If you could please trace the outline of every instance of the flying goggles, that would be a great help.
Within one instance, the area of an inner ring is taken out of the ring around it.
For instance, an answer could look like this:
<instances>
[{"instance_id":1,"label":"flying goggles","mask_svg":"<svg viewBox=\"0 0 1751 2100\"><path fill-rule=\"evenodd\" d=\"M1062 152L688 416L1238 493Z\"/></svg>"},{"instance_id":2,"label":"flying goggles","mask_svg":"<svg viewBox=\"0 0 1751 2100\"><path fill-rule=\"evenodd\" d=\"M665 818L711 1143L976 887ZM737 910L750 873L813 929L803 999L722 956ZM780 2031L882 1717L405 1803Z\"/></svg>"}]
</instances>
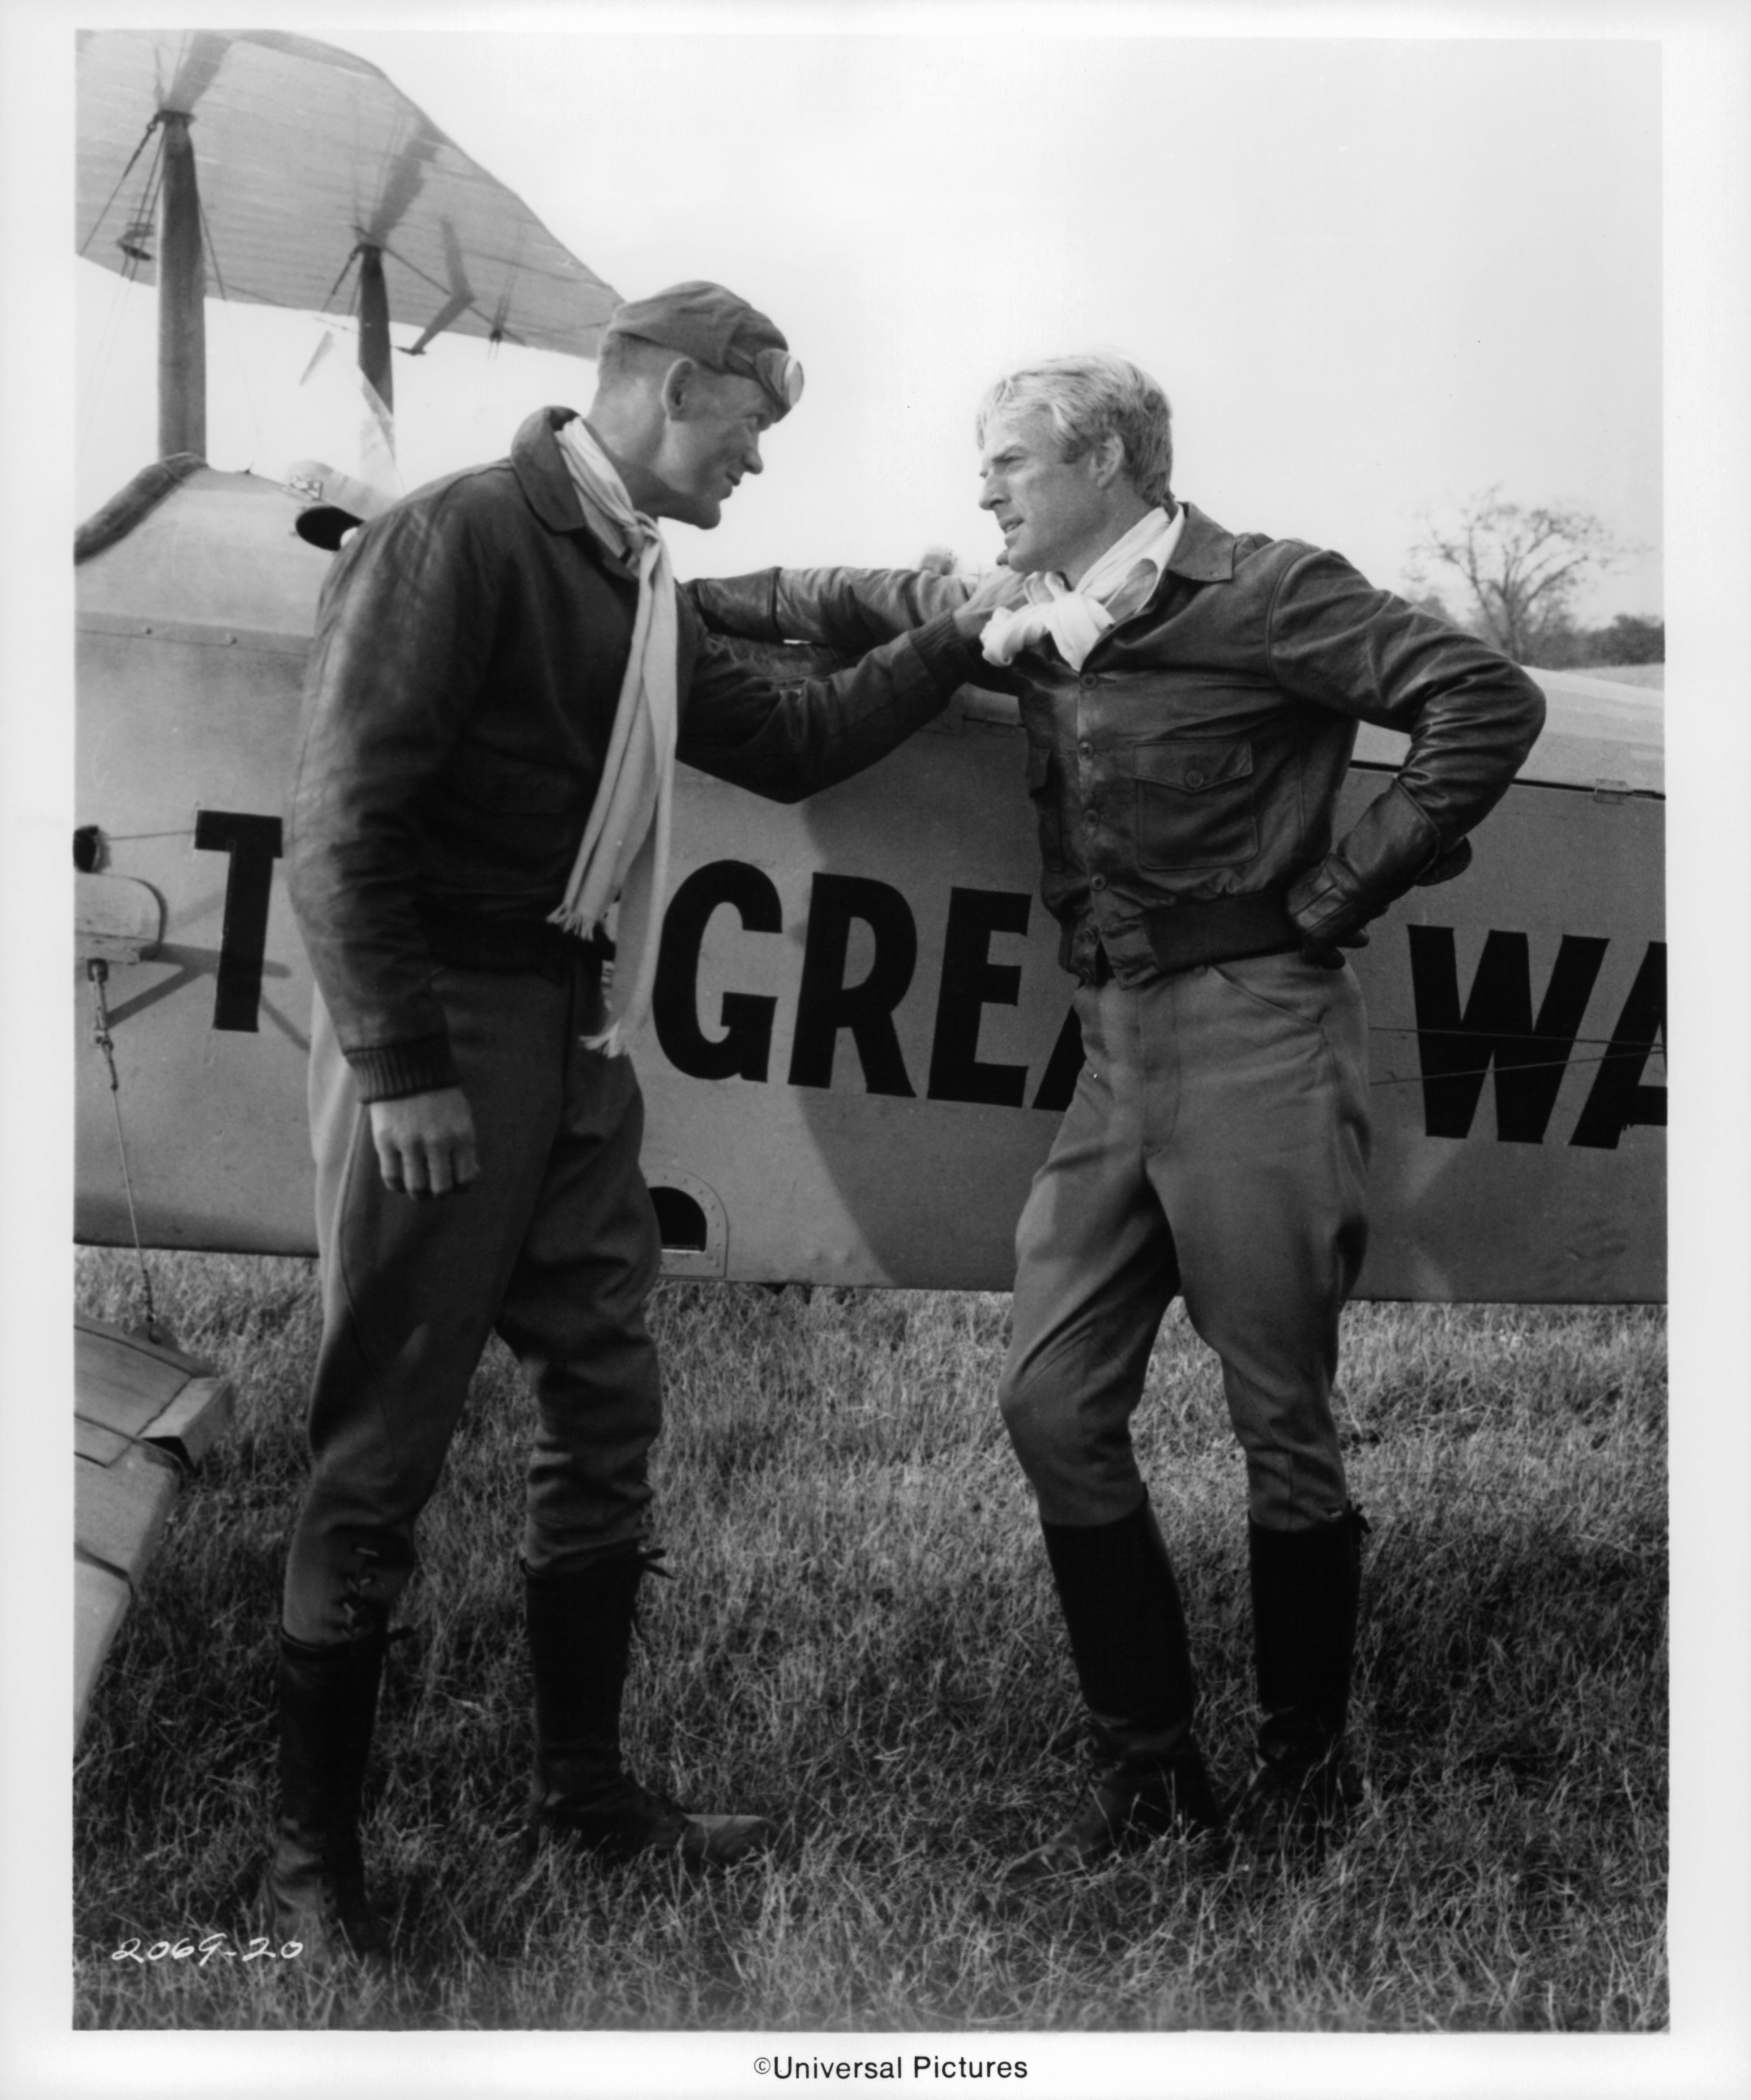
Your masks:
<instances>
[{"instance_id":1,"label":"flying goggles","mask_svg":"<svg viewBox=\"0 0 1751 2100\"><path fill-rule=\"evenodd\" d=\"M797 404L804 391L804 372L799 359L788 351L770 346L752 355L732 348L726 360L726 369L755 378L783 412Z\"/></svg>"},{"instance_id":2,"label":"flying goggles","mask_svg":"<svg viewBox=\"0 0 1751 2100\"><path fill-rule=\"evenodd\" d=\"M622 328L615 332L696 356L713 369L734 376L749 377L759 383L781 417L800 401L804 390L804 371L799 360L786 349L770 346L752 352L731 344L708 356L676 329L660 337Z\"/></svg>"}]
</instances>

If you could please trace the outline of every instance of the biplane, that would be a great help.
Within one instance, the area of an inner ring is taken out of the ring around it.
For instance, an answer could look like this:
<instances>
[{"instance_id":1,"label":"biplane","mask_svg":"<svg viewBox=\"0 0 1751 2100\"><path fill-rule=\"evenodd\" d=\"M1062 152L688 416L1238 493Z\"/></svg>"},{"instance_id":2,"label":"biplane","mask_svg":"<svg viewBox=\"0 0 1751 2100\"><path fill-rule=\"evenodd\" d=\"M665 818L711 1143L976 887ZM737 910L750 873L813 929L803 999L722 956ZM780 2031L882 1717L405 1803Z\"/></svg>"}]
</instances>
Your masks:
<instances>
[{"instance_id":1,"label":"biplane","mask_svg":"<svg viewBox=\"0 0 1751 2100\"><path fill-rule=\"evenodd\" d=\"M414 355L442 329L589 355L615 296L369 66L305 38L256 33L102 32L82 40L81 250L159 284L161 457L82 529L77 552L77 1237L90 1243L308 1254L315 1248L304 1089L311 980L279 869L304 660L332 544L302 490L205 464L198 386L204 256L224 295L319 310L351 273L366 408L386 437L393 411L391 315L418 326ZM1013 1225L1081 1058L1052 923L1038 904L1036 845L1014 702L967 687L939 721L862 778L786 808L682 769L653 1024L637 1056L648 1109L646 1161L671 1275L759 1282L1002 1290L1012 1282ZM1356 960L1369 1008L1376 1136L1365 1297L1502 1302L1653 1300L1665 1296L1665 986L1662 710L1660 692L1587 675L1541 672L1549 723L1519 779L1480 833L1469 871L1396 905ZM1400 742L1365 728L1344 792L1340 829L1392 777ZM820 668L809 651L769 649L763 659L780 677Z\"/></svg>"}]
</instances>

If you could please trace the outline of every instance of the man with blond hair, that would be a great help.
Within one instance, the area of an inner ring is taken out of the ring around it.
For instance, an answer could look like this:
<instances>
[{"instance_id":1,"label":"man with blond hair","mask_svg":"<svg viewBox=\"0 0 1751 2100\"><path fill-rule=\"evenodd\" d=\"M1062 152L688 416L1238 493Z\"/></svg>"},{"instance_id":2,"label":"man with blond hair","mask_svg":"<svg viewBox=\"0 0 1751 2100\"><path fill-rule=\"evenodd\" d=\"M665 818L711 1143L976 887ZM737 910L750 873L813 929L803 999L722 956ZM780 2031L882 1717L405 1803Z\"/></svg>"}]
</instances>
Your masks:
<instances>
[{"instance_id":1,"label":"man with blond hair","mask_svg":"<svg viewBox=\"0 0 1751 2100\"><path fill-rule=\"evenodd\" d=\"M1171 493L1171 412L1160 386L1128 360L1107 354L1050 360L999 380L978 409L981 491L1021 589L992 611L981 591L965 678L1018 696L1039 826L1043 901L1059 920L1087 1057L1073 1101L1019 1220L1012 1331L999 1399L1038 1511L1096 1751L1091 1790L1061 1829L1009 1869L1017 1882L1083 1867L1162 1835L1218 1834L1226 1825L1194 1734L1195 1679L1176 1579L1129 1435L1153 1339L1173 1295L1220 1360L1229 1417L1245 1457L1259 1723L1250 1778L1233 1820L1250 1862L1317 1861L1361 1798L1344 1741L1365 1525L1348 1492L1331 1409L1341 1312L1364 1256L1369 1127L1365 1018L1343 951L1408 887L1458 874L1471 856L1465 836L1503 794L1542 724L1538 688L1497 652L1369 585L1342 557L1299 541L1232 533ZM787 571L691 589L708 620L741 633L853 650L966 606L965 580L910 572ZM1409 733L1403 767L1339 840L1333 816L1361 721Z\"/></svg>"}]
</instances>

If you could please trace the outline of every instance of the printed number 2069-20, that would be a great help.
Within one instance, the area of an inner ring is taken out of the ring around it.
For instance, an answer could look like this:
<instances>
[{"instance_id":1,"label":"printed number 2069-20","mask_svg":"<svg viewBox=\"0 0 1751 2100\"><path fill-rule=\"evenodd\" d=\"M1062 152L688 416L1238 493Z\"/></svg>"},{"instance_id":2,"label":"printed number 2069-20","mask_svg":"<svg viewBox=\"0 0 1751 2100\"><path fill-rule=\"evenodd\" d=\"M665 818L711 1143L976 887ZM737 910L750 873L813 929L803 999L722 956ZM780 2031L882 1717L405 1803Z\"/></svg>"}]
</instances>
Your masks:
<instances>
[{"instance_id":1,"label":"printed number 2069-20","mask_svg":"<svg viewBox=\"0 0 1751 2100\"><path fill-rule=\"evenodd\" d=\"M110 1954L112 1961L134 1961L143 1965L167 1960L179 1961L194 1960L197 1967L205 1967L214 1958L249 1961L294 1959L302 1952L302 1943L293 1939L276 1948L266 1935L249 1939L242 1951L230 1944L226 1935L214 1931L192 1941L185 1936L174 1940L161 1939L144 1946L140 1937L126 1939Z\"/></svg>"}]
</instances>

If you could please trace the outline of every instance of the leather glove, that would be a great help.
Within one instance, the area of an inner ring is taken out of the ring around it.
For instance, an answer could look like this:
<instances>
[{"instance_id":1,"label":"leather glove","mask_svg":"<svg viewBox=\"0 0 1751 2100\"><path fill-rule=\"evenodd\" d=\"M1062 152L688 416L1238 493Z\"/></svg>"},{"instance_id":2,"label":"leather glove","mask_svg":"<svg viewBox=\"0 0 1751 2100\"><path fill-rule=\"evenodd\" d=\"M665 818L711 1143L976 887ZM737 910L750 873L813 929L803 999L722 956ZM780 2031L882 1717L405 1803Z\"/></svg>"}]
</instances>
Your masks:
<instances>
[{"instance_id":1,"label":"leather glove","mask_svg":"<svg viewBox=\"0 0 1751 2100\"><path fill-rule=\"evenodd\" d=\"M1453 880L1470 864L1472 849L1464 838L1443 850L1434 826L1396 783L1365 810L1353 829L1318 866L1296 879L1286 894L1286 907L1303 938L1303 955L1309 961L1331 970L1343 967L1342 951L1368 946L1363 929L1410 886Z\"/></svg>"},{"instance_id":2,"label":"leather glove","mask_svg":"<svg viewBox=\"0 0 1751 2100\"><path fill-rule=\"evenodd\" d=\"M1369 946L1369 936L1361 929L1362 920L1328 938L1305 939L1301 951L1304 959L1329 970L1343 968L1344 959L1339 950L1358 950ZM1447 882L1462 874L1471 866L1474 854L1469 839L1462 839L1414 879L1414 886L1427 887ZM1290 891L1288 900L1292 914L1295 909L1299 884ZM1379 915L1378 909L1366 914L1367 920Z\"/></svg>"},{"instance_id":3,"label":"leather glove","mask_svg":"<svg viewBox=\"0 0 1751 2100\"><path fill-rule=\"evenodd\" d=\"M1304 960L1325 969L1337 970L1344 967L1345 955L1341 951L1356 951L1369 946L1369 936L1358 929L1337 938L1333 943L1304 940L1300 951Z\"/></svg>"},{"instance_id":4,"label":"leather glove","mask_svg":"<svg viewBox=\"0 0 1751 2100\"><path fill-rule=\"evenodd\" d=\"M1342 950L1356 950L1369 946L1369 938L1362 928L1384 908L1384 904L1369 904L1351 870L1334 855L1318 868L1308 872L1290 887L1285 899L1288 911L1303 936L1301 953L1305 960L1326 969L1340 969L1345 962Z\"/></svg>"}]
</instances>

